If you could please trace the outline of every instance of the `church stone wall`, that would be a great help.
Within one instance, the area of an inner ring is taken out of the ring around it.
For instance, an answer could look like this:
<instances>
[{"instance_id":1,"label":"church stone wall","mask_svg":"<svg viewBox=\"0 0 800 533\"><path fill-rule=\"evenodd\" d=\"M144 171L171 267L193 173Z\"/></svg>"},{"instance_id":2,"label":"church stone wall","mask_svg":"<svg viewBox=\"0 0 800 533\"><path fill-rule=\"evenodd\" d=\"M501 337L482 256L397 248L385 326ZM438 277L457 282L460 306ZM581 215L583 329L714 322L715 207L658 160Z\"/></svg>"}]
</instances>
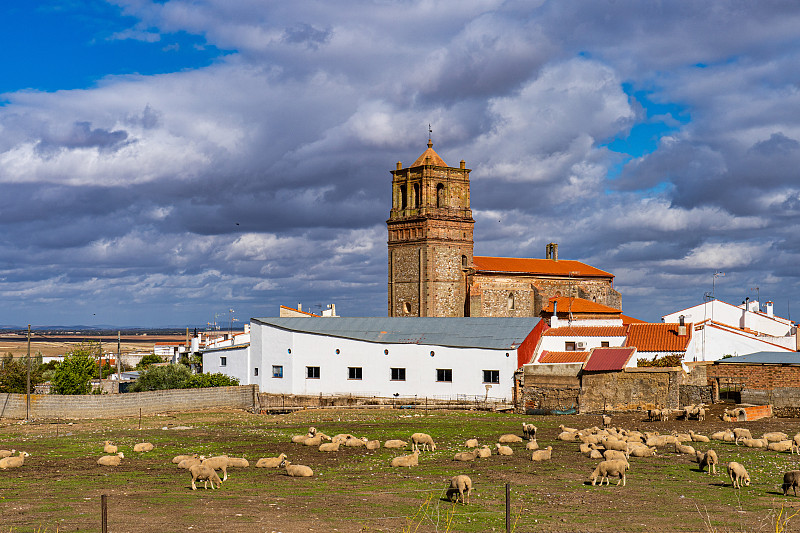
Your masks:
<instances>
[{"instance_id":1,"label":"church stone wall","mask_svg":"<svg viewBox=\"0 0 800 533\"><path fill-rule=\"evenodd\" d=\"M420 247L409 247L407 248L395 248L390 251L391 262L390 269L392 280L389 287L393 316L419 316ZM407 301L411 307L410 312L405 312L404 305Z\"/></svg>"}]
</instances>

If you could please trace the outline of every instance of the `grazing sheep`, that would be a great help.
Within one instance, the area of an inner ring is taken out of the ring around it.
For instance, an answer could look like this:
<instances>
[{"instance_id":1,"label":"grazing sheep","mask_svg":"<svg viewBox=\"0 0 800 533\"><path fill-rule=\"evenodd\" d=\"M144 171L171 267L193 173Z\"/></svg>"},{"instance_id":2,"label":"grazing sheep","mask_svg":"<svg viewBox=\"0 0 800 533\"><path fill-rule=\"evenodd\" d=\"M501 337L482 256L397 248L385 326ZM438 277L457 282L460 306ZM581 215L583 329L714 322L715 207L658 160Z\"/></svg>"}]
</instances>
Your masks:
<instances>
[{"instance_id":1,"label":"grazing sheep","mask_svg":"<svg viewBox=\"0 0 800 533\"><path fill-rule=\"evenodd\" d=\"M745 468L739 462L731 462L727 464L727 472L732 482L733 487L739 489L740 489L743 482L745 486L749 486L751 482L749 475Z\"/></svg>"},{"instance_id":2,"label":"grazing sheep","mask_svg":"<svg viewBox=\"0 0 800 533\"><path fill-rule=\"evenodd\" d=\"M396 439L388 440L384 443L384 448L397 449L401 449L407 447L407 442L402 440Z\"/></svg>"},{"instance_id":3,"label":"grazing sheep","mask_svg":"<svg viewBox=\"0 0 800 533\"><path fill-rule=\"evenodd\" d=\"M527 423L523 423L523 433L524 437L530 440L535 439L536 435L537 428L535 425Z\"/></svg>"},{"instance_id":4,"label":"grazing sheep","mask_svg":"<svg viewBox=\"0 0 800 533\"><path fill-rule=\"evenodd\" d=\"M623 452L615 450L606 450L602 453L605 460L618 460L616 459L627 460L629 455Z\"/></svg>"},{"instance_id":5,"label":"grazing sheep","mask_svg":"<svg viewBox=\"0 0 800 533\"><path fill-rule=\"evenodd\" d=\"M778 442L788 440L789 436L785 433L781 432L769 432L763 434L761 438L765 439L769 442Z\"/></svg>"},{"instance_id":6,"label":"grazing sheep","mask_svg":"<svg viewBox=\"0 0 800 533\"><path fill-rule=\"evenodd\" d=\"M660 420L661 416L661 410L659 409L652 409L648 410L648 421L655 421Z\"/></svg>"},{"instance_id":7,"label":"grazing sheep","mask_svg":"<svg viewBox=\"0 0 800 533\"><path fill-rule=\"evenodd\" d=\"M16 456L11 456L0 459L0 469L17 468L23 466L25 457L29 457L31 455L29 453L22 451Z\"/></svg>"},{"instance_id":8,"label":"grazing sheep","mask_svg":"<svg viewBox=\"0 0 800 533\"><path fill-rule=\"evenodd\" d=\"M686 454L695 455L696 453L695 449L689 445L683 445L676 442L675 445L675 453L682 454Z\"/></svg>"},{"instance_id":9,"label":"grazing sheep","mask_svg":"<svg viewBox=\"0 0 800 533\"><path fill-rule=\"evenodd\" d=\"M186 459L195 458L197 457L197 454L194 454L190 455L180 455L176 456L172 459L172 463L174 464L178 464L182 461Z\"/></svg>"},{"instance_id":10,"label":"grazing sheep","mask_svg":"<svg viewBox=\"0 0 800 533\"><path fill-rule=\"evenodd\" d=\"M391 467L407 467L418 466L419 449L416 449L413 453L409 455L401 456L396 457L391 460Z\"/></svg>"},{"instance_id":11,"label":"grazing sheep","mask_svg":"<svg viewBox=\"0 0 800 533\"><path fill-rule=\"evenodd\" d=\"M491 456L491 448L487 445L485 445L481 448L477 449L478 458L486 458Z\"/></svg>"},{"instance_id":12,"label":"grazing sheep","mask_svg":"<svg viewBox=\"0 0 800 533\"><path fill-rule=\"evenodd\" d=\"M144 442L142 443L138 443L134 445L134 452L148 452L153 450L154 448L153 444L152 444L148 442Z\"/></svg>"},{"instance_id":13,"label":"grazing sheep","mask_svg":"<svg viewBox=\"0 0 800 533\"><path fill-rule=\"evenodd\" d=\"M740 442L747 447L754 448L766 448L769 443L764 439L755 439L749 438L741 437L737 439L736 444L737 446Z\"/></svg>"},{"instance_id":14,"label":"grazing sheep","mask_svg":"<svg viewBox=\"0 0 800 533\"><path fill-rule=\"evenodd\" d=\"M472 482L470 477L466 475L458 475L451 478L450 485L447 491L446 496L449 501L453 501L453 497L455 497L455 503L458 503L459 496L463 504L468 504L472 486Z\"/></svg>"},{"instance_id":15,"label":"grazing sheep","mask_svg":"<svg viewBox=\"0 0 800 533\"><path fill-rule=\"evenodd\" d=\"M190 457L181 461L177 465L178 468L183 469L188 469L195 464L201 464L205 458L203 455L198 457Z\"/></svg>"},{"instance_id":16,"label":"grazing sheep","mask_svg":"<svg viewBox=\"0 0 800 533\"><path fill-rule=\"evenodd\" d=\"M703 472L707 466L708 468L708 474L711 475L712 473L716 475L716 465L719 464L717 453L712 449L707 450L705 453L697 450L696 454L696 458L699 465L699 469Z\"/></svg>"},{"instance_id":17,"label":"grazing sheep","mask_svg":"<svg viewBox=\"0 0 800 533\"><path fill-rule=\"evenodd\" d=\"M215 470L223 472L223 476L222 480L225 481L227 480L227 468L229 465L229 458L225 455L207 458L203 460L201 464L209 466Z\"/></svg>"},{"instance_id":18,"label":"grazing sheep","mask_svg":"<svg viewBox=\"0 0 800 533\"><path fill-rule=\"evenodd\" d=\"M477 448L479 445L478 440L474 438L470 439L468 439L465 444L466 447L471 448Z\"/></svg>"},{"instance_id":19,"label":"grazing sheep","mask_svg":"<svg viewBox=\"0 0 800 533\"><path fill-rule=\"evenodd\" d=\"M508 456L513 455L513 449L508 446L503 445L499 443L495 444L497 451L498 455L503 455Z\"/></svg>"},{"instance_id":20,"label":"grazing sheep","mask_svg":"<svg viewBox=\"0 0 800 533\"><path fill-rule=\"evenodd\" d=\"M120 452L114 455L101 456L97 461L97 465L108 466L119 466L123 457L124 459L124 453Z\"/></svg>"},{"instance_id":21,"label":"grazing sheep","mask_svg":"<svg viewBox=\"0 0 800 533\"><path fill-rule=\"evenodd\" d=\"M703 408L701 407L698 409L697 416L698 421L704 421L705 419L706 414L706 410Z\"/></svg>"},{"instance_id":22,"label":"grazing sheep","mask_svg":"<svg viewBox=\"0 0 800 533\"><path fill-rule=\"evenodd\" d=\"M548 446L547 448L541 450L537 450L532 452L531 460L535 462L550 460L552 456L552 446Z\"/></svg>"},{"instance_id":23,"label":"grazing sheep","mask_svg":"<svg viewBox=\"0 0 800 533\"><path fill-rule=\"evenodd\" d=\"M286 458L286 454L281 453L278 457L260 458L256 464L256 468L278 468L283 460Z\"/></svg>"},{"instance_id":24,"label":"grazing sheep","mask_svg":"<svg viewBox=\"0 0 800 533\"><path fill-rule=\"evenodd\" d=\"M602 415L602 424L603 428L609 428L611 425L611 421L612 421L611 417L606 415Z\"/></svg>"},{"instance_id":25,"label":"grazing sheep","mask_svg":"<svg viewBox=\"0 0 800 533\"><path fill-rule=\"evenodd\" d=\"M752 436L750 430L745 428L734 428L733 430L735 438L736 441L740 438L752 438Z\"/></svg>"},{"instance_id":26,"label":"grazing sheep","mask_svg":"<svg viewBox=\"0 0 800 533\"><path fill-rule=\"evenodd\" d=\"M800 486L800 470L792 470L784 474L782 487L784 496L787 496L789 488L792 488L794 495L797 496L797 487Z\"/></svg>"},{"instance_id":27,"label":"grazing sheep","mask_svg":"<svg viewBox=\"0 0 800 533\"><path fill-rule=\"evenodd\" d=\"M12 449L13 450L0 450L0 459L12 456L16 453L16 451Z\"/></svg>"},{"instance_id":28,"label":"grazing sheep","mask_svg":"<svg viewBox=\"0 0 800 533\"><path fill-rule=\"evenodd\" d=\"M477 458L478 454L478 450L477 449L470 452L460 452L455 454L454 459L458 461L467 462L473 461Z\"/></svg>"},{"instance_id":29,"label":"grazing sheep","mask_svg":"<svg viewBox=\"0 0 800 533\"><path fill-rule=\"evenodd\" d=\"M625 452L627 452L628 448L628 442L608 438L610 439L605 439L600 443L608 450L615 450Z\"/></svg>"},{"instance_id":30,"label":"grazing sheep","mask_svg":"<svg viewBox=\"0 0 800 533\"><path fill-rule=\"evenodd\" d=\"M228 467L234 467L245 468L249 467L249 462L244 458L228 457Z\"/></svg>"},{"instance_id":31,"label":"grazing sheep","mask_svg":"<svg viewBox=\"0 0 800 533\"><path fill-rule=\"evenodd\" d=\"M321 452L335 452L339 451L340 446L340 442L330 442L328 443L324 443L320 444L318 450Z\"/></svg>"},{"instance_id":32,"label":"grazing sheep","mask_svg":"<svg viewBox=\"0 0 800 533\"><path fill-rule=\"evenodd\" d=\"M794 445L793 441L789 440L784 440L777 442L771 442L767 445L767 449L771 451L782 452L787 452L791 450Z\"/></svg>"},{"instance_id":33,"label":"grazing sheep","mask_svg":"<svg viewBox=\"0 0 800 533\"><path fill-rule=\"evenodd\" d=\"M522 442L522 438L516 435L512 434L504 434L499 437L498 442L504 444L506 444Z\"/></svg>"},{"instance_id":34,"label":"grazing sheep","mask_svg":"<svg viewBox=\"0 0 800 533\"><path fill-rule=\"evenodd\" d=\"M430 448L431 451L435 451L436 447L434 442L431 436L427 434L423 433L415 433L411 436L412 446L412 450L419 450L421 444L423 450L427 450Z\"/></svg>"},{"instance_id":35,"label":"grazing sheep","mask_svg":"<svg viewBox=\"0 0 800 533\"><path fill-rule=\"evenodd\" d=\"M656 447L638 446L631 449L628 456L639 457L646 457L655 456L656 452Z\"/></svg>"},{"instance_id":36,"label":"grazing sheep","mask_svg":"<svg viewBox=\"0 0 800 533\"><path fill-rule=\"evenodd\" d=\"M310 467L303 465L296 465L284 459L279 466L285 468L286 475L293 477L309 477L313 476L313 471Z\"/></svg>"},{"instance_id":37,"label":"grazing sheep","mask_svg":"<svg viewBox=\"0 0 800 533\"><path fill-rule=\"evenodd\" d=\"M114 454L118 453L118 447L115 445L111 444L111 442L107 440L104 443L104 447L103 449L104 453L109 454Z\"/></svg>"},{"instance_id":38,"label":"grazing sheep","mask_svg":"<svg viewBox=\"0 0 800 533\"><path fill-rule=\"evenodd\" d=\"M210 480L213 491L216 482L217 488L221 487L221 481L215 470L211 466L200 464L195 464L189 470L192 477L192 483L191 481L192 490L196 490L196 481L204 481L204 489L207 489L207 485Z\"/></svg>"},{"instance_id":39,"label":"grazing sheep","mask_svg":"<svg viewBox=\"0 0 800 533\"><path fill-rule=\"evenodd\" d=\"M537 439L533 438L526 443L526 450L531 451L540 449L538 444Z\"/></svg>"},{"instance_id":40,"label":"grazing sheep","mask_svg":"<svg viewBox=\"0 0 800 533\"><path fill-rule=\"evenodd\" d=\"M702 442L706 443L710 442L710 438L706 436L699 434L695 433L694 431L690 430L689 433L693 442Z\"/></svg>"},{"instance_id":41,"label":"grazing sheep","mask_svg":"<svg viewBox=\"0 0 800 533\"><path fill-rule=\"evenodd\" d=\"M626 484L626 472L630 467L629 463L624 460L606 460L598 464L598 465L592 473L590 477L593 487L598 479L600 479L600 485L602 485L604 479L606 481L606 485L610 485L609 476L616 476L620 478L620 482L618 480L617 487L621 482L624 487Z\"/></svg>"}]
</instances>

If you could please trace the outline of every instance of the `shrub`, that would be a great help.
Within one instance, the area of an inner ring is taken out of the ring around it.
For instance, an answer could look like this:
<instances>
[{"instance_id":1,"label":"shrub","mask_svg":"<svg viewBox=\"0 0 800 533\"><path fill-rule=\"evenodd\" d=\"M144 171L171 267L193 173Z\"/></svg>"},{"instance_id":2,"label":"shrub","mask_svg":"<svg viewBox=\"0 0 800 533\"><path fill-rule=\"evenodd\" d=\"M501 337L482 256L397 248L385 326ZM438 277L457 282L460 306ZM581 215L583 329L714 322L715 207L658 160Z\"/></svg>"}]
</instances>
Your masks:
<instances>
[{"instance_id":1,"label":"shrub","mask_svg":"<svg viewBox=\"0 0 800 533\"><path fill-rule=\"evenodd\" d=\"M178 364L172 364L165 366L154 366L145 371L136 381L130 389L133 392L139 392L153 390L161 390L186 388L188 382L191 376L190 370L185 366Z\"/></svg>"},{"instance_id":2,"label":"shrub","mask_svg":"<svg viewBox=\"0 0 800 533\"><path fill-rule=\"evenodd\" d=\"M637 367L674 367L681 366L682 359L683 359L681 354L674 354L653 360L649 360L644 358L637 359Z\"/></svg>"},{"instance_id":3,"label":"shrub","mask_svg":"<svg viewBox=\"0 0 800 533\"><path fill-rule=\"evenodd\" d=\"M210 387L233 386L239 385L239 381L237 378L228 376L220 373L214 373L210 374L192 374L187 384L187 388L203 388Z\"/></svg>"},{"instance_id":4,"label":"shrub","mask_svg":"<svg viewBox=\"0 0 800 533\"><path fill-rule=\"evenodd\" d=\"M2 359L0 363L0 393L16 393L23 394L27 392L27 357L14 359L12 353L7 353ZM41 363L41 356L31 358L31 392L36 384L43 382L43 366Z\"/></svg>"}]
</instances>

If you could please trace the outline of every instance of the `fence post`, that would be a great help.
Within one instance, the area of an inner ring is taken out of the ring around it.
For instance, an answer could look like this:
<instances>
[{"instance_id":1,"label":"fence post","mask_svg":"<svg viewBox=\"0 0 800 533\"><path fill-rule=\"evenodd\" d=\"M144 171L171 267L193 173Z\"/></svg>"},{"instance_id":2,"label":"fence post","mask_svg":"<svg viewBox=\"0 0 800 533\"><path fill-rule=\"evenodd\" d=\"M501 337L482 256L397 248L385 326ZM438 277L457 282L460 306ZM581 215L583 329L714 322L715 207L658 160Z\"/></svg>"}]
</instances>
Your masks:
<instances>
[{"instance_id":1,"label":"fence post","mask_svg":"<svg viewBox=\"0 0 800 533\"><path fill-rule=\"evenodd\" d=\"M107 495L102 493L101 498L101 529L102 533L107 533L108 530L107 525Z\"/></svg>"},{"instance_id":2,"label":"fence post","mask_svg":"<svg viewBox=\"0 0 800 533\"><path fill-rule=\"evenodd\" d=\"M505 487L506 494L505 505L505 513L506 529L506 533L511 533L510 506L510 484L506 482Z\"/></svg>"}]
</instances>

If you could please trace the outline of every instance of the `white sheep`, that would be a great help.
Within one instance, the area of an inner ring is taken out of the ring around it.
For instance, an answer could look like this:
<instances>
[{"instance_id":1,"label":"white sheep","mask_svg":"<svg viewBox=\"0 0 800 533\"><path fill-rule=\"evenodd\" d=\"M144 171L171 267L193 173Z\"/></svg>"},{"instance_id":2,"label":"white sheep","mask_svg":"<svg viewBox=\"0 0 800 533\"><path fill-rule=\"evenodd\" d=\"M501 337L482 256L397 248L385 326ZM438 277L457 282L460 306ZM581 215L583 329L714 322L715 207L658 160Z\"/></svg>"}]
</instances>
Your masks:
<instances>
[{"instance_id":1,"label":"white sheep","mask_svg":"<svg viewBox=\"0 0 800 533\"><path fill-rule=\"evenodd\" d=\"M451 478L450 485L447 491L446 496L449 501L453 501L453 497L455 497L455 503L458 503L459 496L463 504L468 504L470 495L472 488L472 481L470 477L466 475L458 475Z\"/></svg>"},{"instance_id":2,"label":"white sheep","mask_svg":"<svg viewBox=\"0 0 800 533\"><path fill-rule=\"evenodd\" d=\"M228 467L232 467L245 468L249 467L249 462L244 458L228 457Z\"/></svg>"},{"instance_id":3,"label":"white sheep","mask_svg":"<svg viewBox=\"0 0 800 533\"><path fill-rule=\"evenodd\" d=\"M191 455L180 455L173 457L172 462L174 464L178 464L182 461L186 459L195 458L197 457L197 454L193 454Z\"/></svg>"},{"instance_id":4,"label":"white sheep","mask_svg":"<svg viewBox=\"0 0 800 533\"><path fill-rule=\"evenodd\" d=\"M310 467L303 465L296 465L284 459L280 465L281 467L285 468L286 474L292 477L309 477L313 476L313 471Z\"/></svg>"},{"instance_id":5,"label":"white sheep","mask_svg":"<svg viewBox=\"0 0 800 533\"><path fill-rule=\"evenodd\" d=\"M202 456L196 457L190 457L181 461L177 465L178 468L183 469L188 469L192 466L196 464L201 464L205 457L201 455Z\"/></svg>"},{"instance_id":6,"label":"white sheep","mask_svg":"<svg viewBox=\"0 0 800 533\"><path fill-rule=\"evenodd\" d=\"M107 440L104 443L104 447L103 449L104 453L109 454L114 454L118 453L118 447L115 445L111 444L111 442Z\"/></svg>"},{"instance_id":7,"label":"white sheep","mask_svg":"<svg viewBox=\"0 0 800 533\"><path fill-rule=\"evenodd\" d=\"M540 449L536 438L533 438L526 443L526 450L531 451Z\"/></svg>"},{"instance_id":8,"label":"white sheep","mask_svg":"<svg viewBox=\"0 0 800 533\"><path fill-rule=\"evenodd\" d=\"M108 466L120 466L121 460L124 456L123 452L120 452L115 455L111 455L101 456L97 461L97 465Z\"/></svg>"},{"instance_id":9,"label":"white sheep","mask_svg":"<svg viewBox=\"0 0 800 533\"><path fill-rule=\"evenodd\" d=\"M531 460L535 462L550 460L552 456L552 446L548 446L547 448L540 450L533 451L531 456Z\"/></svg>"},{"instance_id":10,"label":"white sheep","mask_svg":"<svg viewBox=\"0 0 800 533\"><path fill-rule=\"evenodd\" d=\"M606 415L602 415L602 425L605 429L611 426L611 421L612 421L611 417Z\"/></svg>"},{"instance_id":11,"label":"white sheep","mask_svg":"<svg viewBox=\"0 0 800 533\"><path fill-rule=\"evenodd\" d=\"M340 442L327 442L319 445L318 451L322 452L337 452L340 447Z\"/></svg>"},{"instance_id":12,"label":"white sheep","mask_svg":"<svg viewBox=\"0 0 800 533\"><path fill-rule=\"evenodd\" d=\"M479 446L478 440L474 438L470 439L468 439L465 444L466 447L471 448L475 448Z\"/></svg>"},{"instance_id":13,"label":"white sheep","mask_svg":"<svg viewBox=\"0 0 800 533\"><path fill-rule=\"evenodd\" d=\"M29 457L31 455L29 453L22 451L16 456L11 456L0 459L0 469L17 468L23 466L25 457Z\"/></svg>"},{"instance_id":14,"label":"white sheep","mask_svg":"<svg viewBox=\"0 0 800 533\"><path fill-rule=\"evenodd\" d=\"M347 447L364 447L366 443L366 438L359 438L353 437L345 440L344 445Z\"/></svg>"},{"instance_id":15,"label":"white sheep","mask_svg":"<svg viewBox=\"0 0 800 533\"><path fill-rule=\"evenodd\" d=\"M695 455L696 453L695 449L692 446L688 445L684 445L677 443L675 443L675 453L682 454L686 454Z\"/></svg>"},{"instance_id":16,"label":"white sheep","mask_svg":"<svg viewBox=\"0 0 800 533\"><path fill-rule=\"evenodd\" d=\"M706 443L710 442L710 438L706 436L699 434L695 433L694 431L690 430L689 433L693 442L702 442Z\"/></svg>"},{"instance_id":17,"label":"white sheep","mask_svg":"<svg viewBox=\"0 0 800 533\"><path fill-rule=\"evenodd\" d=\"M627 460L629 456L625 453L617 450L606 450L602 453L605 460Z\"/></svg>"},{"instance_id":18,"label":"white sheep","mask_svg":"<svg viewBox=\"0 0 800 533\"><path fill-rule=\"evenodd\" d=\"M395 449L401 449L407 447L407 442L399 439L393 439L387 440L384 444L384 448Z\"/></svg>"},{"instance_id":19,"label":"white sheep","mask_svg":"<svg viewBox=\"0 0 800 533\"><path fill-rule=\"evenodd\" d=\"M733 488L741 488L742 482L745 486L749 486L751 482L749 474L741 464L737 462L731 462L727 464L727 472L732 482Z\"/></svg>"},{"instance_id":20,"label":"white sheep","mask_svg":"<svg viewBox=\"0 0 800 533\"><path fill-rule=\"evenodd\" d=\"M778 442L788 440L789 436L785 433L781 432L769 432L763 434L761 438L765 439L769 442Z\"/></svg>"},{"instance_id":21,"label":"white sheep","mask_svg":"<svg viewBox=\"0 0 800 533\"><path fill-rule=\"evenodd\" d=\"M460 452L455 454L454 459L458 461L467 462L473 461L477 458L479 450L475 449L469 452Z\"/></svg>"},{"instance_id":22,"label":"white sheep","mask_svg":"<svg viewBox=\"0 0 800 533\"><path fill-rule=\"evenodd\" d=\"M735 436L729 428L725 430L716 432L710 435L710 439L715 440L731 442L735 440Z\"/></svg>"},{"instance_id":23,"label":"white sheep","mask_svg":"<svg viewBox=\"0 0 800 533\"><path fill-rule=\"evenodd\" d=\"M604 479L606 481L606 485L610 485L609 476L616 476L620 478L620 482L618 480L617 487L621 482L624 487L626 484L626 472L630 467L629 463L624 460L606 460L598 464L598 465L592 473L590 477L593 486L595 485L597 480L600 479L600 485L602 485Z\"/></svg>"},{"instance_id":24,"label":"white sheep","mask_svg":"<svg viewBox=\"0 0 800 533\"><path fill-rule=\"evenodd\" d=\"M281 453L280 455L276 457L260 458L256 464L256 468L278 468L283 460L287 457L285 453Z\"/></svg>"},{"instance_id":25,"label":"white sheep","mask_svg":"<svg viewBox=\"0 0 800 533\"><path fill-rule=\"evenodd\" d=\"M524 437L530 440L535 439L536 435L537 428L535 425L528 423L523 423L523 433Z\"/></svg>"},{"instance_id":26,"label":"white sheep","mask_svg":"<svg viewBox=\"0 0 800 533\"><path fill-rule=\"evenodd\" d=\"M142 443L138 443L134 445L134 452L148 452L153 450L154 448L153 444L148 442L144 442Z\"/></svg>"},{"instance_id":27,"label":"white sheep","mask_svg":"<svg viewBox=\"0 0 800 533\"><path fill-rule=\"evenodd\" d=\"M771 451L782 452L786 452L791 451L794 445L793 440L782 440L784 441L771 442L767 445L767 449Z\"/></svg>"},{"instance_id":28,"label":"white sheep","mask_svg":"<svg viewBox=\"0 0 800 533\"><path fill-rule=\"evenodd\" d=\"M215 470L210 466L202 464L194 464L189 470L192 477L192 483L191 481L192 490L196 490L196 481L204 481L204 489L207 489L207 485L210 480L212 489L215 489L215 482L218 488L221 487L221 481Z\"/></svg>"},{"instance_id":29,"label":"white sheep","mask_svg":"<svg viewBox=\"0 0 800 533\"><path fill-rule=\"evenodd\" d=\"M223 472L223 476L222 480L225 481L227 480L227 468L229 465L229 458L225 455L220 456L216 456L208 458L203 460L201 464L211 467L215 470Z\"/></svg>"},{"instance_id":30,"label":"white sheep","mask_svg":"<svg viewBox=\"0 0 800 533\"><path fill-rule=\"evenodd\" d=\"M418 460L420 452L418 448L412 454L403 456L394 457L391 461L391 467L407 467L418 466Z\"/></svg>"},{"instance_id":31,"label":"white sheep","mask_svg":"<svg viewBox=\"0 0 800 533\"><path fill-rule=\"evenodd\" d=\"M373 450L378 449L382 446L379 440L367 440L365 443L365 448L368 450Z\"/></svg>"},{"instance_id":32,"label":"white sheep","mask_svg":"<svg viewBox=\"0 0 800 533\"><path fill-rule=\"evenodd\" d=\"M315 427L311 426L312 427L309 427L307 435L310 437L314 437L317 433L317 429Z\"/></svg>"},{"instance_id":33,"label":"white sheep","mask_svg":"<svg viewBox=\"0 0 800 533\"><path fill-rule=\"evenodd\" d=\"M302 435L295 435L291 437L291 441L292 443L301 444L307 439L313 437L306 434Z\"/></svg>"},{"instance_id":34,"label":"white sheep","mask_svg":"<svg viewBox=\"0 0 800 533\"><path fill-rule=\"evenodd\" d=\"M704 453L700 451L696 451L696 457L699 464L699 469L703 472L707 466L708 468L708 475L716 474L716 466L719 462L716 452L712 449L710 449Z\"/></svg>"},{"instance_id":35,"label":"white sheep","mask_svg":"<svg viewBox=\"0 0 800 533\"><path fill-rule=\"evenodd\" d=\"M427 450L430 448L431 451L435 451L436 447L434 442L431 436L427 434L423 433L415 433L411 436L412 446L412 450L419 450L421 444L423 450Z\"/></svg>"},{"instance_id":36,"label":"white sheep","mask_svg":"<svg viewBox=\"0 0 800 533\"><path fill-rule=\"evenodd\" d=\"M741 438L752 438L752 435L749 429L743 428L734 428L733 431L735 438L736 442L737 441Z\"/></svg>"},{"instance_id":37,"label":"white sheep","mask_svg":"<svg viewBox=\"0 0 800 533\"><path fill-rule=\"evenodd\" d=\"M12 456L16 453L16 451L12 449L13 450L0 450L0 459Z\"/></svg>"},{"instance_id":38,"label":"white sheep","mask_svg":"<svg viewBox=\"0 0 800 533\"><path fill-rule=\"evenodd\" d=\"M648 457L656 455L656 447L638 446L631 449L628 456L639 457Z\"/></svg>"},{"instance_id":39,"label":"white sheep","mask_svg":"<svg viewBox=\"0 0 800 533\"><path fill-rule=\"evenodd\" d=\"M755 439L743 437L739 437L741 438L737 438L736 444L738 445L740 442L747 447L754 448L766 448L769 443L764 439Z\"/></svg>"},{"instance_id":40,"label":"white sheep","mask_svg":"<svg viewBox=\"0 0 800 533\"><path fill-rule=\"evenodd\" d=\"M357 438L353 435L351 434L338 434L331 438L332 442L338 442L342 444L349 439Z\"/></svg>"},{"instance_id":41,"label":"white sheep","mask_svg":"<svg viewBox=\"0 0 800 533\"><path fill-rule=\"evenodd\" d=\"M503 455L508 456L513 455L513 449L508 446L503 445L499 443L495 444L497 451L498 455Z\"/></svg>"},{"instance_id":42,"label":"white sheep","mask_svg":"<svg viewBox=\"0 0 800 533\"><path fill-rule=\"evenodd\" d=\"M522 442L522 438L516 435L512 434L504 434L499 437L498 442L502 444L506 444Z\"/></svg>"},{"instance_id":43,"label":"white sheep","mask_svg":"<svg viewBox=\"0 0 800 533\"><path fill-rule=\"evenodd\" d=\"M492 453L491 448L487 445L485 445L481 448L477 449L477 457L480 458L485 458L490 457Z\"/></svg>"}]
</instances>

